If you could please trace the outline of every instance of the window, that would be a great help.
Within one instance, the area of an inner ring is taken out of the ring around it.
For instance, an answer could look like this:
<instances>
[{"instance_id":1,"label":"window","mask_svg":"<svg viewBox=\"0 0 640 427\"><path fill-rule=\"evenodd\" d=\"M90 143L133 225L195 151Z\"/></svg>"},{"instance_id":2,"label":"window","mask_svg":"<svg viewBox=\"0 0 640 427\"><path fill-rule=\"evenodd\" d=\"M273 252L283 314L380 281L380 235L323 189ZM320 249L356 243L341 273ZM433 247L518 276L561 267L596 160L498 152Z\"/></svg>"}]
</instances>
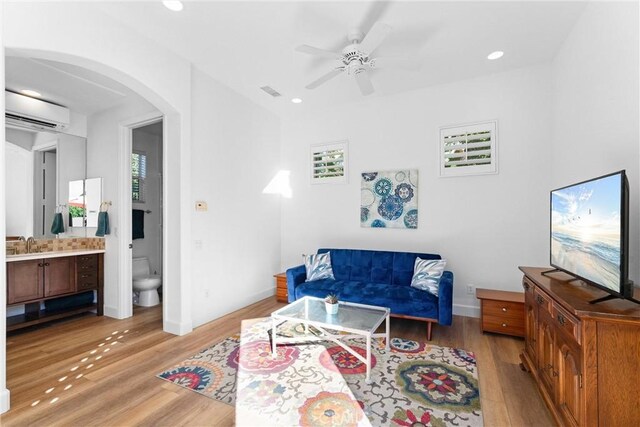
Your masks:
<instances>
[{"instance_id":1,"label":"window","mask_svg":"<svg viewBox=\"0 0 640 427\"><path fill-rule=\"evenodd\" d=\"M477 123L440 128L440 177L487 174L497 173L497 120Z\"/></svg>"},{"instance_id":2,"label":"window","mask_svg":"<svg viewBox=\"0 0 640 427\"><path fill-rule=\"evenodd\" d=\"M315 145L311 146L311 183L346 183L348 174L348 141L341 141L332 143Z\"/></svg>"},{"instance_id":3,"label":"window","mask_svg":"<svg viewBox=\"0 0 640 427\"><path fill-rule=\"evenodd\" d=\"M145 190L146 168L146 154L139 152L133 152L131 158L132 191L132 202L145 203Z\"/></svg>"}]
</instances>

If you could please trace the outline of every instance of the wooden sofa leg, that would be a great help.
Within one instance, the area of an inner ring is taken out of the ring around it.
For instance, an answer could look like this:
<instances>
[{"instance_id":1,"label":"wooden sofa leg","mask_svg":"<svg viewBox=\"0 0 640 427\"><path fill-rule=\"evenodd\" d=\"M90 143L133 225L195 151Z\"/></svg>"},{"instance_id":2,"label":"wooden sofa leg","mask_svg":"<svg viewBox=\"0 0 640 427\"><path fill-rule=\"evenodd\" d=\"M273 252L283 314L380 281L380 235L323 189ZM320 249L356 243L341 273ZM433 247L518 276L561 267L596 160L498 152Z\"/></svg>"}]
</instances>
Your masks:
<instances>
[{"instance_id":1,"label":"wooden sofa leg","mask_svg":"<svg viewBox=\"0 0 640 427\"><path fill-rule=\"evenodd\" d=\"M428 321L427 324L427 341L431 341L432 335L432 326L433 322Z\"/></svg>"}]
</instances>

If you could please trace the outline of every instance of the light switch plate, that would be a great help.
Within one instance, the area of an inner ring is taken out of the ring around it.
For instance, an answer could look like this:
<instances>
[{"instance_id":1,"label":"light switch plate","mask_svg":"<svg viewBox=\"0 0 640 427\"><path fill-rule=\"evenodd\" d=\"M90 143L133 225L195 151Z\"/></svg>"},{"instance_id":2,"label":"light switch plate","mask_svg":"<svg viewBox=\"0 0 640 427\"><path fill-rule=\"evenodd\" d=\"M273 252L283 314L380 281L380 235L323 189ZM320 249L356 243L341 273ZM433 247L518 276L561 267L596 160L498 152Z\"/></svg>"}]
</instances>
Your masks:
<instances>
[{"instance_id":1,"label":"light switch plate","mask_svg":"<svg viewBox=\"0 0 640 427\"><path fill-rule=\"evenodd\" d=\"M196 211L203 212L208 211L207 201L196 201L196 206L195 204Z\"/></svg>"}]
</instances>

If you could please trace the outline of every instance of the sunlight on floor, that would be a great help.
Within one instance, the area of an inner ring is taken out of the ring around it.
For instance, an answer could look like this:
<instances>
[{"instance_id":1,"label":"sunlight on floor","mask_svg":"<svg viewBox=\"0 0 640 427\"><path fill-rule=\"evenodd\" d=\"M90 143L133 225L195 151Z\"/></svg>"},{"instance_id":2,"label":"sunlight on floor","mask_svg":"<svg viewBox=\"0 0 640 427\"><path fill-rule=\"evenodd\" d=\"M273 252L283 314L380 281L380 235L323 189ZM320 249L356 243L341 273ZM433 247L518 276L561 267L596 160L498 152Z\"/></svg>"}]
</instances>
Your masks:
<instances>
[{"instance_id":1,"label":"sunlight on floor","mask_svg":"<svg viewBox=\"0 0 640 427\"><path fill-rule=\"evenodd\" d=\"M95 356L93 361L89 360L98 352L98 348L105 346L107 341L111 341L114 337L116 339L109 344L113 346L118 343L120 339L124 338L124 335L130 331L128 329L116 338L113 336L121 333L118 331L113 331L110 336L105 337L103 342L99 343L96 348L89 351L89 356L84 357L80 360L80 364L76 365L69 369L69 372L73 372L79 369L86 362L94 362L88 364L84 369L90 369L94 367L96 362L102 359L103 355ZM70 377L68 375L64 375L56 381L60 383L67 381ZM52 398L49 402L49 404L54 404L60 400L61 396L60 395ZM50 387L44 391L44 394L51 394L57 387ZM41 403L41 399L36 399L31 403L31 407L34 407ZM69 383L61 390L64 391L70 390L73 386L73 384ZM75 376L75 380L79 380L83 377L82 373ZM103 353L110 351L110 348L104 348Z\"/></svg>"}]
</instances>

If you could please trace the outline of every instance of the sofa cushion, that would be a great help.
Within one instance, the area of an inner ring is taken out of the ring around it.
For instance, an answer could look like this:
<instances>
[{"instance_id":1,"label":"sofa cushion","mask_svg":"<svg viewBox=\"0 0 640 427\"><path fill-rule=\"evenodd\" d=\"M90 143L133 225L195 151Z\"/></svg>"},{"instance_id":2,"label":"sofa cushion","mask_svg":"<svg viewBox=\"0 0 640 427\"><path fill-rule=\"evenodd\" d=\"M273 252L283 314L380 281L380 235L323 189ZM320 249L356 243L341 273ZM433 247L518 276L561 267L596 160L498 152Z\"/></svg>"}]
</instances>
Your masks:
<instances>
[{"instance_id":1,"label":"sofa cushion","mask_svg":"<svg viewBox=\"0 0 640 427\"><path fill-rule=\"evenodd\" d=\"M418 289L429 292L434 295L438 296L439 281L444 271L446 264L446 260L424 260L418 257L416 257L413 276L410 286Z\"/></svg>"},{"instance_id":2,"label":"sofa cushion","mask_svg":"<svg viewBox=\"0 0 640 427\"><path fill-rule=\"evenodd\" d=\"M323 279L334 279L331 261L331 253L329 252L319 254L314 254L305 256L304 260L306 271L307 281L313 281Z\"/></svg>"},{"instance_id":3,"label":"sofa cushion","mask_svg":"<svg viewBox=\"0 0 640 427\"><path fill-rule=\"evenodd\" d=\"M327 279L309 282L304 282L295 288L296 300L307 295L323 298L329 293L335 293L340 301L344 301L390 308L392 314L408 315L416 317L433 318L438 319L438 299L428 292L408 286L390 286L386 284L376 284L357 281L339 281Z\"/></svg>"},{"instance_id":4,"label":"sofa cushion","mask_svg":"<svg viewBox=\"0 0 640 427\"><path fill-rule=\"evenodd\" d=\"M323 248L318 250L318 253L330 252L334 276L337 281L355 281L403 286L410 286L416 257L424 259L441 259L440 255L416 253L362 250L344 249L331 249Z\"/></svg>"}]
</instances>

